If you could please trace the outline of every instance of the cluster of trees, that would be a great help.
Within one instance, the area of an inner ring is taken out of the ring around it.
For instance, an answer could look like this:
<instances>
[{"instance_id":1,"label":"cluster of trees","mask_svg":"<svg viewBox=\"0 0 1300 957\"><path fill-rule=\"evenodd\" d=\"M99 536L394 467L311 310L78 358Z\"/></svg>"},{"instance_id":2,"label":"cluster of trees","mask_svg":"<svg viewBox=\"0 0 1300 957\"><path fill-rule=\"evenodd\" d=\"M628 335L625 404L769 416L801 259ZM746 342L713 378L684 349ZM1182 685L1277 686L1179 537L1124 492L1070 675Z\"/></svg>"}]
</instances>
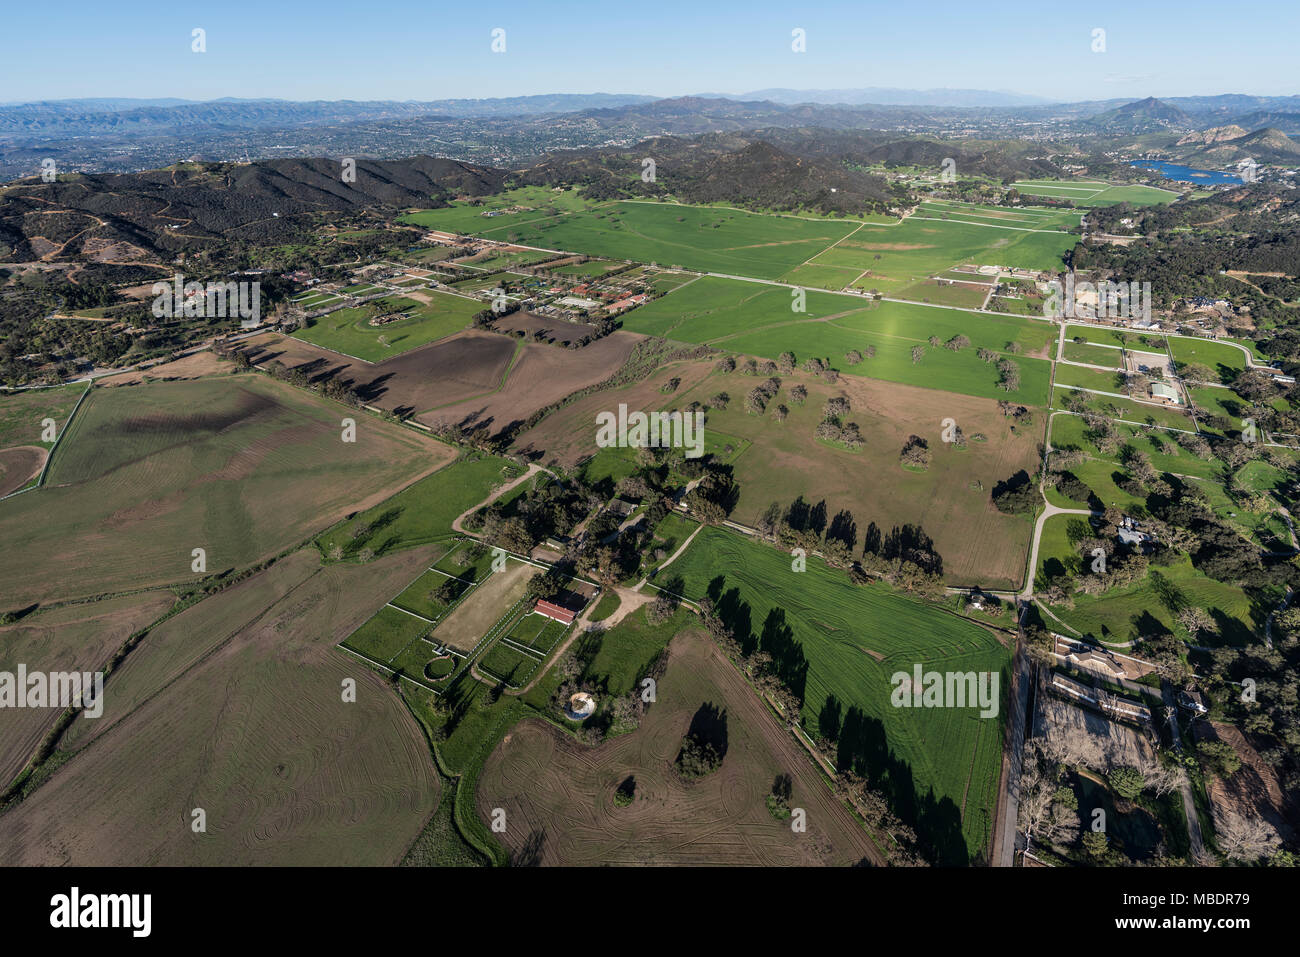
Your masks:
<instances>
[{"instance_id":1,"label":"cluster of trees","mask_svg":"<svg viewBox=\"0 0 1300 957\"><path fill-rule=\"evenodd\" d=\"M830 518L825 500L813 504L806 502L801 496L784 509L777 503L771 503L759 518L756 527L760 538L786 549L798 547L808 552L819 551L828 565L839 568L849 568L855 560L858 535L856 523L851 512L843 509Z\"/></svg>"},{"instance_id":2,"label":"cluster of trees","mask_svg":"<svg viewBox=\"0 0 1300 957\"><path fill-rule=\"evenodd\" d=\"M850 410L850 402L846 396L834 396L824 404L822 419L815 432L817 438L842 445L851 450L859 449L865 444L859 426L854 422L844 422L843 418Z\"/></svg>"},{"instance_id":3,"label":"cluster of trees","mask_svg":"<svg viewBox=\"0 0 1300 957\"><path fill-rule=\"evenodd\" d=\"M842 509L831 518L824 500L812 505L800 497L785 508L774 502L767 507L756 523L757 537L785 549L802 548L808 553L819 552L829 566L847 569L850 580L860 584L879 578L922 597L935 598L943 596L942 559L934 548L933 541L919 525L896 526L886 534L873 522L867 528L860 551L858 526L851 512Z\"/></svg>"},{"instance_id":4,"label":"cluster of trees","mask_svg":"<svg viewBox=\"0 0 1300 957\"><path fill-rule=\"evenodd\" d=\"M1067 535L1074 552L1068 564L1046 563L1044 570L1047 600L1056 606L1073 607L1075 593L1100 594L1111 589L1124 588L1143 580L1148 574L1151 562L1141 551L1120 546L1116 538L1123 514L1111 506L1095 528L1087 521L1072 519L1067 523Z\"/></svg>"},{"instance_id":5,"label":"cluster of trees","mask_svg":"<svg viewBox=\"0 0 1300 957\"><path fill-rule=\"evenodd\" d=\"M596 693L600 691L589 676L591 664L601 648L604 637L604 627L598 624L590 628L578 637L555 664L555 671L559 681L551 697L551 708L556 713L560 713L568 704L572 695L579 692ZM598 715L584 723L576 733L580 740L589 745L599 744L603 737L603 716Z\"/></svg>"},{"instance_id":6,"label":"cluster of trees","mask_svg":"<svg viewBox=\"0 0 1300 957\"><path fill-rule=\"evenodd\" d=\"M1015 404L1005 400L998 400L998 407L1000 412L1005 416L1019 421L1024 420L1026 423L1032 419L1032 415L1027 407Z\"/></svg>"},{"instance_id":7,"label":"cluster of trees","mask_svg":"<svg viewBox=\"0 0 1300 957\"><path fill-rule=\"evenodd\" d=\"M800 646L791 639L788 626L781 623L773 625L783 614L778 610L765 626L763 635L756 640L749 634L737 635L712 597L706 596L699 601L701 622L723 651L738 664L760 694L775 703L790 728L797 726L803 701L802 677L806 675L806 666Z\"/></svg>"},{"instance_id":8,"label":"cluster of trees","mask_svg":"<svg viewBox=\"0 0 1300 957\"><path fill-rule=\"evenodd\" d=\"M299 388L310 390L355 408L361 408L364 403L357 391L348 384L333 375L316 381L307 370L301 366L290 368L277 361L271 361L266 368L267 373L277 379ZM237 348L223 352L234 361L237 369L244 370L251 368L251 364L246 354Z\"/></svg>"},{"instance_id":9,"label":"cluster of trees","mask_svg":"<svg viewBox=\"0 0 1300 957\"><path fill-rule=\"evenodd\" d=\"M770 377L778 373L785 375L793 374L797 367L810 374L819 376L832 383L838 382L839 372L820 357L809 357L799 367L796 355L789 350L781 353L777 360L758 360L752 357L743 358L738 364L734 357L724 356L717 361L716 368L723 372L733 372L738 369L744 374L754 376L760 375ZM868 347L867 354L872 357L875 353L874 347ZM861 354L855 351L849 356L858 355L857 361L861 361ZM806 397L806 389L802 386L795 386L802 391Z\"/></svg>"},{"instance_id":10,"label":"cluster of trees","mask_svg":"<svg viewBox=\"0 0 1300 957\"><path fill-rule=\"evenodd\" d=\"M999 379L998 386L1005 391L1010 392L1019 390L1021 382L1019 365L1007 358L998 359L996 367L999 373Z\"/></svg>"},{"instance_id":11,"label":"cluster of trees","mask_svg":"<svg viewBox=\"0 0 1300 957\"><path fill-rule=\"evenodd\" d=\"M696 713L684 737L675 762L676 769L683 777L696 778L709 774L721 766L728 747L727 718L726 711L710 703L704 703Z\"/></svg>"},{"instance_id":12,"label":"cluster of trees","mask_svg":"<svg viewBox=\"0 0 1300 957\"><path fill-rule=\"evenodd\" d=\"M750 414L759 415L763 414L768 404L780 392L781 380L773 375L751 390L746 396L746 409Z\"/></svg>"},{"instance_id":13,"label":"cluster of trees","mask_svg":"<svg viewBox=\"0 0 1300 957\"><path fill-rule=\"evenodd\" d=\"M1300 699L1296 695L1297 677L1300 673L1300 608L1292 607L1276 613L1273 618L1271 645L1260 638L1244 646L1223 645L1212 651L1213 675L1202 682L1217 706L1255 745L1263 762L1276 771L1283 791L1288 794L1300 793ZM1234 772L1238 757L1229 749L1207 755L1210 772L1225 776ZM1252 694L1245 693L1243 683L1248 679L1254 683ZM1206 752L1204 743L1197 750Z\"/></svg>"},{"instance_id":14,"label":"cluster of trees","mask_svg":"<svg viewBox=\"0 0 1300 957\"><path fill-rule=\"evenodd\" d=\"M1295 276L1294 264L1300 259L1300 230L1295 213L1300 203L1291 191L1266 184L1254 184L1249 195L1226 201L1223 193L1195 201L1126 210L1121 206L1090 210L1089 216L1099 228L1115 228L1122 217L1136 220L1135 229L1145 237L1129 244L1081 243L1069 254L1072 266L1104 276L1141 277L1150 282L1155 306L1168 308L1178 300L1194 296L1222 297L1248 306L1256 327L1295 326L1300 314L1293 305L1296 296L1257 291L1225 274L1229 271ZM1278 341L1276 336L1259 344L1265 353L1282 357L1285 342L1278 342L1279 352L1272 352L1268 343ZM1284 291L1295 286L1294 280L1281 286Z\"/></svg>"},{"instance_id":15,"label":"cluster of trees","mask_svg":"<svg viewBox=\"0 0 1300 957\"><path fill-rule=\"evenodd\" d=\"M866 531L859 565L849 570L851 581L864 582L874 575L903 590L927 599L938 600L944 595L942 576L943 562L931 539L919 525L907 524L893 527L886 535L872 522Z\"/></svg>"},{"instance_id":16,"label":"cluster of trees","mask_svg":"<svg viewBox=\"0 0 1300 957\"><path fill-rule=\"evenodd\" d=\"M587 325L591 331L563 340L560 335L552 334L550 330L536 329L531 334L532 341L550 343L563 342L568 349L580 349L616 331L622 325L619 321L608 317L588 320ZM474 328L522 339L529 335L522 329L509 330L496 327L497 321L517 312L522 308L518 302L511 300L499 311L490 308L479 311L472 317L472 324Z\"/></svg>"},{"instance_id":17,"label":"cluster of trees","mask_svg":"<svg viewBox=\"0 0 1300 957\"><path fill-rule=\"evenodd\" d=\"M991 499L997 509L1007 514L1033 514L1041 502L1039 490L1026 471L1020 470L1012 476L997 483L991 491Z\"/></svg>"},{"instance_id":18,"label":"cluster of trees","mask_svg":"<svg viewBox=\"0 0 1300 957\"><path fill-rule=\"evenodd\" d=\"M931 865L926 852L915 830L903 821L894 811L887 796L881 791L872 787L869 781L848 767L838 772L831 784L836 797L851 803L872 830L889 838L882 845L890 866L909 867L922 867Z\"/></svg>"},{"instance_id":19,"label":"cluster of trees","mask_svg":"<svg viewBox=\"0 0 1300 957\"><path fill-rule=\"evenodd\" d=\"M900 453L900 460L904 466L918 470L927 470L930 463L931 453L927 441L914 434L909 436Z\"/></svg>"},{"instance_id":20,"label":"cluster of trees","mask_svg":"<svg viewBox=\"0 0 1300 957\"><path fill-rule=\"evenodd\" d=\"M706 466L703 474L684 499L691 514L702 523L714 525L723 523L734 507L739 497L739 488L731 477L729 470Z\"/></svg>"},{"instance_id":21,"label":"cluster of trees","mask_svg":"<svg viewBox=\"0 0 1300 957\"><path fill-rule=\"evenodd\" d=\"M551 536L564 537L605 498L578 480L543 481L506 504L495 502L482 510L480 532L483 539L494 545L519 554L527 554L537 543Z\"/></svg>"},{"instance_id":22,"label":"cluster of trees","mask_svg":"<svg viewBox=\"0 0 1300 957\"><path fill-rule=\"evenodd\" d=\"M1195 486L1166 474L1165 480L1171 487L1170 497L1152 495L1146 502L1150 517L1162 524L1152 525L1180 550L1188 552L1194 566L1211 578L1240 585L1248 589L1291 583L1295 578L1295 567L1289 563L1272 561L1265 563L1257 546L1245 539L1237 530L1215 514L1204 492Z\"/></svg>"},{"instance_id":23,"label":"cluster of trees","mask_svg":"<svg viewBox=\"0 0 1300 957\"><path fill-rule=\"evenodd\" d=\"M1092 820L1081 813L1076 794L1070 784L1072 775L1082 770L1105 776L1119 810L1132 809L1132 803L1144 793L1160 799L1179 788L1185 771L1171 754L1140 767L1111 766L1103 739L1082 729L1071 729L1034 741L1026 749L1022 771L1018 826L1039 854L1052 853L1077 863L1112 866L1131 863L1130 859L1107 839L1106 832L1083 827ZM1179 850L1163 845L1157 849L1156 863L1177 864Z\"/></svg>"}]
</instances>

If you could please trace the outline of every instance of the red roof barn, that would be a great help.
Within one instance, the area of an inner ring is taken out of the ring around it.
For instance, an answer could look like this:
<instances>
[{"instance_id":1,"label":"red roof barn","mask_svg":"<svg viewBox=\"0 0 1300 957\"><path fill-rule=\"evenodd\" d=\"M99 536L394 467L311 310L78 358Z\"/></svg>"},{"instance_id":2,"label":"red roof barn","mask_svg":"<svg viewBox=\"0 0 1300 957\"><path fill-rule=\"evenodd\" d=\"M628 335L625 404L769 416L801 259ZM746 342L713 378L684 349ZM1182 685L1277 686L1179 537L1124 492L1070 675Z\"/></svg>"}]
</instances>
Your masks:
<instances>
[{"instance_id":1,"label":"red roof barn","mask_svg":"<svg viewBox=\"0 0 1300 957\"><path fill-rule=\"evenodd\" d=\"M538 599L534 607L534 611L566 625L571 624L577 616L575 612L549 601Z\"/></svg>"}]
</instances>

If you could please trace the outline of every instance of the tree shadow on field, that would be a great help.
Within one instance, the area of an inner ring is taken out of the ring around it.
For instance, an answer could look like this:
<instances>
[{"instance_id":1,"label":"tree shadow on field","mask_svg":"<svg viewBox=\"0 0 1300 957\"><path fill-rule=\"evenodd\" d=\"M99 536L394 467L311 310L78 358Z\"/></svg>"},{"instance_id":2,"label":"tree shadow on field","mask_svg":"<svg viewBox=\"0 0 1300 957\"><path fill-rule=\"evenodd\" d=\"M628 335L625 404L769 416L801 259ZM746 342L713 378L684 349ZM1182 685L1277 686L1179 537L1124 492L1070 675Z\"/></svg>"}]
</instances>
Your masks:
<instances>
[{"instance_id":1,"label":"tree shadow on field","mask_svg":"<svg viewBox=\"0 0 1300 957\"><path fill-rule=\"evenodd\" d=\"M709 746L717 755L720 760L726 756L728 745L728 720L726 711L711 702L704 702L693 716L686 736L700 744Z\"/></svg>"},{"instance_id":2,"label":"tree shadow on field","mask_svg":"<svg viewBox=\"0 0 1300 957\"><path fill-rule=\"evenodd\" d=\"M1027 471L1021 469L1007 479L998 481L993 488L991 494L995 499L1007 493L1016 491L1031 483L1031 479Z\"/></svg>"},{"instance_id":3,"label":"tree shadow on field","mask_svg":"<svg viewBox=\"0 0 1300 957\"><path fill-rule=\"evenodd\" d=\"M636 789L636 779L634 775L630 775L620 783L616 789L616 794L629 802L634 798Z\"/></svg>"},{"instance_id":4,"label":"tree shadow on field","mask_svg":"<svg viewBox=\"0 0 1300 957\"><path fill-rule=\"evenodd\" d=\"M820 537L827 527L827 506L825 500L823 499L810 509L808 517L808 525L807 530L815 534Z\"/></svg>"},{"instance_id":5,"label":"tree shadow on field","mask_svg":"<svg viewBox=\"0 0 1300 957\"><path fill-rule=\"evenodd\" d=\"M292 371L305 375L312 384L317 384L330 378L338 371L347 365L340 366L333 370L328 369L328 360L324 357L318 357L297 365L293 367Z\"/></svg>"},{"instance_id":6,"label":"tree shadow on field","mask_svg":"<svg viewBox=\"0 0 1300 957\"><path fill-rule=\"evenodd\" d=\"M384 395L389 389L383 384L393 377L394 373L385 373L366 383L355 385L354 391L360 399L371 404Z\"/></svg>"},{"instance_id":7,"label":"tree shadow on field","mask_svg":"<svg viewBox=\"0 0 1300 957\"><path fill-rule=\"evenodd\" d=\"M893 528L885 538L881 548L881 557L890 560L899 559L912 562L928 573L941 576L943 572L943 561L941 556L935 551L933 541L919 524L905 524Z\"/></svg>"},{"instance_id":8,"label":"tree shadow on field","mask_svg":"<svg viewBox=\"0 0 1300 957\"><path fill-rule=\"evenodd\" d=\"M857 528L851 512L847 510L841 510L833 517L826 535L826 539L840 541L852 552L857 542Z\"/></svg>"},{"instance_id":9,"label":"tree shadow on field","mask_svg":"<svg viewBox=\"0 0 1300 957\"><path fill-rule=\"evenodd\" d=\"M1154 568L1149 571L1149 580L1156 597L1167 610L1175 615L1189 604L1187 594L1167 577Z\"/></svg>"},{"instance_id":10,"label":"tree shadow on field","mask_svg":"<svg viewBox=\"0 0 1300 957\"><path fill-rule=\"evenodd\" d=\"M870 522L865 534L863 546L863 554L879 554L883 546L883 534L879 526L874 522Z\"/></svg>"},{"instance_id":11,"label":"tree shadow on field","mask_svg":"<svg viewBox=\"0 0 1300 957\"><path fill-rule=\"evenodd\" d=\"M834 744L838 739L843 719L843 705L835 695L831 694L826 699L819 715L818 724L819 736Z\"/></svg>"},{"instance_id":12,"label":"tree shadow on field","mask_svg":"<svg viewBox=\"0 0 1300 957\"><path fill-rule=\"evenodd\" d=\"M854 706L849 708L839 731L836 764L838 771L851 771L865 779L872 788L882 793L894 814L914 831L926 857L940 866L968 866L971 858L963 835L960 809L950 797L936 799L932 789L919 793L909 764L896 756L889 746L883 723Z\"/></svg>"},{"instance_id":13,"label":"tree shadow on field","mask_svg":"<svg viewBox=\"0 0 1300 957\"><path fill-rule=\"evenodd\" d=\"M40 607L40 603L33 603L18 609L11 610L6 613L1 605L0 608L0 616L5 616L7 613L8 621L2 624L13 624L33 613Z\"/></svg>"},{"instance_id":14,"label":"tree shadow on field","mask_svg":"<svg viewBox=\"0 0 1300 957\"><path fill-rule=\"evenodd\" d=\"M605 634L604 630L594 630L582 634L571 647L571 653L581 666L579 673L579 680L583 682L589 682L595 679L591 672L592 665L604 642ZM601 680L607 685L608 676L602 676Z\"/></svg>"},{"instance_id":15,"label":"tree shadow on field","mask_svg":"<svg viewBox=\"0 0 1300 957\"><path fill-rule=\"evenodd\" d=\"M684 596L686 587L685 580L679 575L675 575L657 584L661 591L667 593L665 596L672 604L675 609L680 603L680 596Z\"/></svg>"},{"instance_id":16,"label":"tree shadow on field","mask_svg":"<svg viewBox=\"0 0 1300 957\"><path fill-rule=\"evenodd\" d=\"M1162 621L1154 616L1148 611L1144 611L1137 615L1134 615L1131 619L1135 634L1148 637L1164 636L1173 634L1169 627Z\"/></svg>"},{"instance_id":17,"label":"tree shadow on field","mask_svg":"<svg viewBox=\"0 0 1300 957\"><path fill-rule=\"evenodd\" d=\"M725 576L717 576L710 583L707 590L708 597L714 602L715 612L729 630L739 645L743 655L747 657L757 648L757 638L752 632L752 613L749 605L740 598L739 588L732 588L724 592Z\"/></svg>"},{"instance_id":18,"label":"tree shadow on field","mask_svg":"<svg viewBox=\"0 0 1300 957\"><path fill-rule=\"evenodd\" d=\"M482 686L478 681L471 676L469 668L464 666L455 676L445 691L443 697L448 709L443 728L449 738L457 729L472 707L475 695Z\"/></svg>"},{"instance_id":19,"label":"tree shadow on field","mask_svg":"<svg viewBox=\"0 0 1300 957\"><path fill-rule=\"evenodd\" d=\"M521 867L540 867L547 834L544 829L534 829L529 834L524 843L519 850L513 853L510 858L510 866Z\"/></svg>"},{"instance_id":20,"label":"tree shadow on field","mask_svg":"<svg viewBox=\"0 0 1300 957\"><path fill-rule=\"evenodd\" d=\"M785 610L775 607L767 614L758 643L759 648L771 656L773 669L781 681L798 700L801 706L804 699L809 666L800 643L794 640L792 628L787 624Z\"/></svg>"},{"instance_id":21,"label":"tree shadow on field","mask_svg":"<svg viewBox=\"0 0 1300 957\"><path fill-rule=\"evenodd\" d=\"M1238 647L1245 647L1256 640L1256 635L1246 623L1239 619L1228 615L1218 608L1210 608L1209 612L1215 623L1215 627L1219 634L1221 643ZM1262 621L1272 609L1266 604L1262 607L1258 607L1256 619Z\"/></svg>"},{"instance_id":22,"label":"tree shadow on field","mask_svg":"<svg viewBox=\"0 0 1300 957\"><path fill-rule=\"evenodd\" d=\"M800 496L791 503L784 518L789 527L797 532L805 531L809 526L812 507Z\"/></svg>"},{"instance_id":23,"label":"tree shadow on field","mask_svg":"<svg viewBox=\"0 0 1300 957\"><path fill-rule=\"evenodd\" d=\"M392 524L403 514L404 508L400 506L396 506L388 509L379 515L370 523L372 533L380 531Z\"/></svg>"}]
</instances>

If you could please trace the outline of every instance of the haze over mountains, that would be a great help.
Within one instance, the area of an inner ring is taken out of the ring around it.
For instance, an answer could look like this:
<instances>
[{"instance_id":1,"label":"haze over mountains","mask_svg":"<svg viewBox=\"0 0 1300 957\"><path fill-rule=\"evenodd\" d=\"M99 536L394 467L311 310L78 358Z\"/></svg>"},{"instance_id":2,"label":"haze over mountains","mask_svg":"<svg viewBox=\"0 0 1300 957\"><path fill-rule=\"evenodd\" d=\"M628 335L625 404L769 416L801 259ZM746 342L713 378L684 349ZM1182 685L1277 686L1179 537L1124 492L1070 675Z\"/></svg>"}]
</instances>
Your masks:
<instances>
[{"instance_id":1,"label":"haze over mountains","mask_svg":"<svg viewBox=\"0 0 1300 957\"><path fill-rule=\"evenodd\" d=\"M332 155L396 157L430 153L491 165L515 164L537 159L554 150L631 144L648 137L778 129L879 130L938 136L979 136L993 139L1173 135L1237 125L1245 135L1268 129L1281 134L1300 133L1300 96L1266 97L1243 94L1056 103L1016 93L972 90L845 89L799 90L773 88L754 92L661 99L641 94L556 94L488 99L454 99L431 101L310 101L222 99L205 102L171 99L90 98L0 106L0 180L37 173L45 159L53 159L59 170L102 172L157 168L188 157L215 160ZM1265 160L1290 155L1287 140L1264 136Z\"/></svg>"}]
</instances>

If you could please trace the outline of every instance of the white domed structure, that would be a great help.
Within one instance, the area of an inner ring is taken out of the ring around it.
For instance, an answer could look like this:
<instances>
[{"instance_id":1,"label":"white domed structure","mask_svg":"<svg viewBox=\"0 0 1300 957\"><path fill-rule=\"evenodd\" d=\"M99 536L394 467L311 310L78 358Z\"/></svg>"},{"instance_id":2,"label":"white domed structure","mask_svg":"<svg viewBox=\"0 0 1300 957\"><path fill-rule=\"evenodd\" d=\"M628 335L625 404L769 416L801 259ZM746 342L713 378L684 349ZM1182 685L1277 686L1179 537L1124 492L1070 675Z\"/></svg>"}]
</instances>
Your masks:
<instances>
[{"instance_id":1,"label":"white domed structure","mask_svg":"<svg viewBox=\"0 0 1300 957\"><path fill-rule=\"evenodd\" d=\"M584 692L578 692L571 696L565 710L566 717L574 721L583 721L590 717L596 711L596 699L591 695Z\"/></svg>"}]
</instances>

